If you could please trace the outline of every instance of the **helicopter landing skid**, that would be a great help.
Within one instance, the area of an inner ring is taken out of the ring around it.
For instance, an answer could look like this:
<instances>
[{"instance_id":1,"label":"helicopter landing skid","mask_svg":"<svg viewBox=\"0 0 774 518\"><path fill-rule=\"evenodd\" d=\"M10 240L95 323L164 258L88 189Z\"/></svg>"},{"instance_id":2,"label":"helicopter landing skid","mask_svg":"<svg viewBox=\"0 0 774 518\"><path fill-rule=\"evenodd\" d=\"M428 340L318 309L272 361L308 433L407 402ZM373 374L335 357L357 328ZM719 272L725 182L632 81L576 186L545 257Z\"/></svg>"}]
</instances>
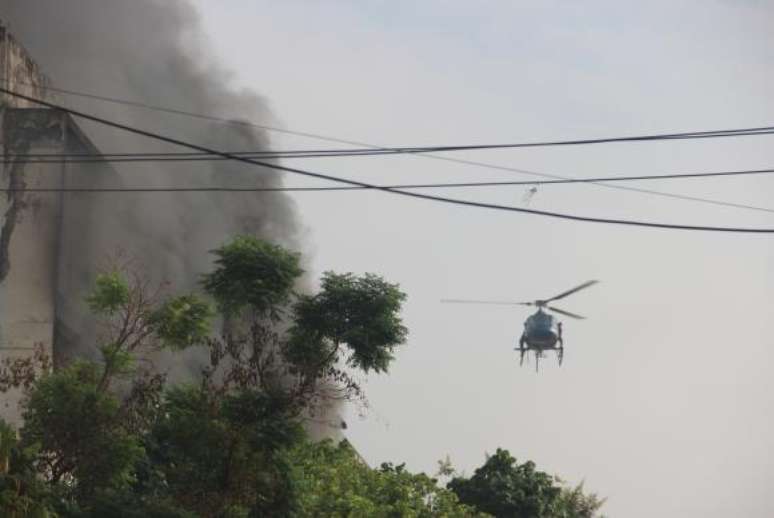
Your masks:
<instances>
[{"instance_id":1,"label":"helicopter landing skid","mask_svg":"<svg viewBox=\"0 0 774 518\"><path fill-rule=\"evenodd\" d=\"M524 362L525 354L533 349L526 348L521 345L514 348L515 351L519 351L520 355L519 360L519 365L523 366ZM555 348L551 348L551 350L555 350L557 354L558 364L561 367L563 361L564 353L564 349L563 345L559 345L561 346ZM539 367L539 360L542 355L542 351L536 350L536 372Z\"/></svg>"}]
</instances>

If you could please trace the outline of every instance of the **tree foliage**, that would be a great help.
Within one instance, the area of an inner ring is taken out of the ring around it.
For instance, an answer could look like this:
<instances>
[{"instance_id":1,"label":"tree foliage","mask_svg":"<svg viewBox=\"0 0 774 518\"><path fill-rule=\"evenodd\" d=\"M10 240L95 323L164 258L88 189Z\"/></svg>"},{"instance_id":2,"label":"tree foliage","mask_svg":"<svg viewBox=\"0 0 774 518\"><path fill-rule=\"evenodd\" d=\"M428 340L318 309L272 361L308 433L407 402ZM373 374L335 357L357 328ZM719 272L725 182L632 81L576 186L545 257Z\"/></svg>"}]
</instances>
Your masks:
<instances>
[{"instance_id":1,"label":"tree foliage","mask_svg":"<svg viewBox=\"0 0 774 518\"><path fill-rule=\"evenodd\" d=\"M213 251L216 258L214 271L203 276L202 283L204 288L217 302L221 311L230 316L248 308L260 314L277 315L279 310L289 302L295 282L303 272L299 265L300 256L283 248L251 236L240 236L229 243Z\"/></svg>"},{"instance_id":2,"label":"tree foliage","mask_svg":"<svg viewBox=\"0 0 774 518\"><path fill-rule=\"evenodd\" d=\"M87 298L87 302L90 308L94 313L111 315L116 312L128 302L130 297L129 288L124 279L119 271L114 270L106 273L99 274L96 279L94 288L92 292Z\"/></svg>"},{"instance_id":3,"label":"tree foliage","mask_svg":"<svg viewBox=\"0 0 774 518\"><path fill-rule=\"evenodd\" d=\"M494 455L488 456L484 464L469 478L459 476L452 478L447 487L457 495L462 503L472 506L497 518L593 518L604 502L593 495L584 495L582 485L570 489L562 486L557 478L535 469L535 464L530 461L521 464L506 450L498 448ZM448 467L445 463L442 467L449 471Z\"/></svg>"},{"instance_id":4,"label":"tree foliage","mask_svg":"<svg viewBox=\"0 0 774 518\"><path fill-rule=\"evenodd\" d=\"M404 342L407 332L399 317L399 311L405 296L396 285L388 283L376 275L369 274L359 277L352 274L339 275L332 272L327 272L323 275L320 292L313 296L302 296L295 306L296 321L293 330L295 340L293 344L301 348L304 355L309 354L307 348L310 344L319 347L320 351L337 360L342 345L349 349L348 365L366 371L385 372L393 358L392 351L395 346Z\"/></svg>"},{"instance_id":5,"label":"tree foliage","mask_svg":"<svg viewBox=\"0 0 774 518\"><path fill-rule=\"evenodd\" d=\"M580 487L562 492L530 463L519 466L501 449L471 479L455 478L446 490L426 474L412 474L402 465L385 464L374 470L365 464L348 444L310 443L303 431L303 421L331 399L357 400L363 395L351 372L386 372L407 332L399 316L405 296L398 287L375 275L324 273L318 293L299 295L293 292L301 274L298 254L251 237L240 237L214 251L216 257L214 271L202 276L203 294L171 295L126 266L116 266L98 276L86 303L102 324L95 348L99 360L79 359L55 371L40 347L33 357L0 362L0 392L22 387L24 424L18 433L0 421L0 516L14 518L140 518L229 518L325 516L370 517L482 517L486 511L499 516L529 516L503 513L569 509L587 510L558 517L589 518L601 503L584 496ZM199 377L175 385L145 360L156 350L175 352L199 347L205 360ZM219 333L213 332L213 321L221 324Z\"/></svg>"},{"instance_id":6,"label":"tree foliage","mask_svg":"<svg viewBox=\"0 0 774 518\"><path fill-rule=\"evenodd\" d=\"M465 505L461 505L453 493L438 486L435 480L424 474L412 474L402 465L383 464L377 469L370 468L361 460L345 440L336 445L328 441L315 444L305 442L291 452L293 462L300 474L300 516L350 517L355 518L424 518L439 517L448 518L481 517L487 516Z\"/></svg>"},{"instance_id":7,"label":"tree foliage","mask_svg":"<svg viewBox=\"0 0 774 518\"><path fill-rule=\"evenodd\" d=\"M573 487L563 487L559 498L557 502L557 509L555 515L558 518L594 518L598 516L598 512L605 503L605 498L599 498L595 493L586 494L584 491L584 485L581 483Z\"/></svg>"},{"instance_id":8,"label":"tree foliage","mask_svg":"<svg viewBox=\"0 0 774 518\"><path fill-rule=\"evenodd\" d=\"M533 462L527 462L520 465L507 451L498 448L495 454L488 457L484 465L476 470L473 476L469 478L457 477L451 480L448 487L455 492L462 502L473 506L496 517L533 518L552 517L553 508L561 490L553 485L554 479L550 475L536 470Z\"/></svg>"},{"instance_id":9,"label":"tree foliage","mask_svg":"<svg viewBox=\"0 0 774 518\"><path fill-rule=\"evenodd\" d=\"M158 337L165 346L174 349L181 350L195 345L204 344L211 333L211 320L214 315L211 305L194 294L190 294L171 298L154 311L149 320L155 328Z\"/></svg>"},{"instance_id":10,"label":"tree foliage","mask_svg":"<svg viewBox=\"0 0 774 518\"><path fill-rule=\"evenodd\" d=\"M216 515L224 509L240 510L246 514L251 508L289 515L293 509L292 486L285 475L286 469L282 456L275 454L296 443L303 435L298 421L288 418L284 404L256 391L243 391L216 398L194 386L180 386L169 391L163 405L161 416L145 439L150 462L164 482L166 493L187 509L194 509L207 516Z\"/></svg>"},{"instance_id":11,"label":"tree foliage","mask_svg":"<svg viewBox=\"0 0 774 518\"><path fill-rule=\"evenodd\" d=\"M95 363L78 362L66 368L43 378L31 393L24 412L24 425L21 431L24 445L36 446L38 472L56 484L61 482L74 497L87 498L106 488L125 488L132 482L132 467L142 454L139 438L122 424L121 413L121 403L115 395L100 388L101 371Z\"/></svg>"},{"instance_id":12,"label":"tree foliage","mask_svg":"<svg viewBox=\"0 0 774 518\"><path fill-rule=\"evenodd\" d=\"M375 351L390 351L406 337L399 316L403 293L378 277L326 274L320 294L297 297L293 290L301 274L298 254L252 237L240 237L214 251L216 258L213 271L201 277L204 293L212 298L220 313L216 314L208 301L195 294L168 296L165 285L155 286L138 272L118 264L98 276L86 304L102 320L97 362L81 359L53 373L44 355L0 364L0 391L16 387L26 388L20 437L0 427L0 460L5 460L0 487L4 509L18 509L23 517L36 509L56 511L60 516L291 516L298 513L297 481L286 453L303 438L302 423L318 403L332 397L347 399L359 394L359 388L338 364L338 354L320 354L319 348L350 346L359 357L349 365L353 370L385 370L393 357ZM142 359L159 348L177 351L197 346L207 351L201 377L179 386L167 383L164 373L152 369ZM335 324L335 334L321 322L311 323L300 316L301 306L314 302ZM303 328L307 337L320 337L302 345L299 333L281 330ZM212 323L218 316L224 324L219 336L212 333ZM45 498L32 497L40 489Z\"/></svg>"},{"instance_id":13,"label":"tree foliage","mask_svg":"<svg viewBox=\"0 0 774 518\"><path fill-rule=\"evenodd\" d=\"M34 446L25 448L20 446L15 430L0 420L0 509L3 517L12 518L50 518L54 517L49 487L43 481L38 478L33 464L36 453Z\"/></svg>"}]
</instances>

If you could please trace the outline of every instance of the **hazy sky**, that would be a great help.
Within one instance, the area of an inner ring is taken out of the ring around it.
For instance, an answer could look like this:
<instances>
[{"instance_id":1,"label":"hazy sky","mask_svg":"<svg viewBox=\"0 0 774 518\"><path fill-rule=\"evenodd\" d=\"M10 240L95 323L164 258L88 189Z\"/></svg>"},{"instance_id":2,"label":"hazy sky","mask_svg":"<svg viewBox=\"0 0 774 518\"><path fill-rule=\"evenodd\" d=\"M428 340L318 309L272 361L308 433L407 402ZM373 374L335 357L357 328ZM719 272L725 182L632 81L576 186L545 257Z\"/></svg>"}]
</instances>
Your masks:
<instances>
[{"instance_id":1,"label":"hazy sky","mask_svg":"<svg viewBox=\"0 0 774 518\"><path fill-rule=\"evenodd\" d=\"M456 467L469 473L498 445L548 471L609 497L605 512L614 517L766 517L774 515L770 488L774 478L774 395L771 378L774 344L770 332L774 254L771 236L676 232L586 224L438 204L380 193L346 192L296 194L316 270L376 272L400 284L409 296L404 315L411 334L389 375L369 378L367 388L372 407L362 421L351 411L348 435L369 462L406 461L410 469L434 472L437 460L449 454ZM347 1L336 2L197 0L215 54L235 73L225 81L257 91L270 105L276 125L387 146L506 142L772 125L774 121L774 8L766 1L575 2ZM774 166L774 137L747 138L456 154L462 158L568 176L710 171ZM724 207L587 185L541 186L530 204L533 208L595 216L697 224L774 227L774 213ZM513 347L528 313L524 308L441 305L443 297L531 299L550 296L591 278L604 282L560 305L589 316L588 321L565 323L567 355L561 368L549 357L538 376L531 367L520 368ZM524 179L531 177L422 158L340 158L292 162L310 169L376 183ZM665 181L626 185L773 209L774 177ZM444 192L462 198L521 205L524 187ZM325 148L322 142L274 134L276 148ZM309 185L309 179L288 178L289 185Z\"/></svg>"}]
</instances>

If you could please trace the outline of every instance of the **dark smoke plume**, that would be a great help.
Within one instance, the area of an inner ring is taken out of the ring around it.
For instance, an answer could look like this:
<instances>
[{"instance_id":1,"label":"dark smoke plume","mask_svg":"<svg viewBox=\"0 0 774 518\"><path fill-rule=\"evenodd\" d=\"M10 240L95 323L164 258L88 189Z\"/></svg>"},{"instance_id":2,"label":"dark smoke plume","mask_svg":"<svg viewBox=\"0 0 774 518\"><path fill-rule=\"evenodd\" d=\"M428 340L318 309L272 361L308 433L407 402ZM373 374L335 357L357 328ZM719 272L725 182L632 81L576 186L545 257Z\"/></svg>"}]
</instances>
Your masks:
<instances>
[{"instance_id":1,"label":"dark smoke plume","mask_svg":"<svg viewBox=\"0 0 774 518\"><path fill-rule=\"evenodd\" d=\"M205 48L205 37L196 13L189 3L179 0L0 0L0 17L56 87L99 94L200 113L264 122L270 117L264 101L254 93L229 87L230 73L216 63ZM170 281L175 290L195 290L198 276L210 268L209 251L239 233L255 234L299 251L299 226L292 201L282 193L225 195L216 193L120 194L67 194L63 218L59 272L57 354L69 357L94 351L95 327L82 302L104 257L120 248L139 259L154 281ZM272 170L219 161L190 164L118 164L112 168L87 166L70 169L69 186L281 186L281 177ZM152 131L173 135L192 142L227 150L259 150L269 148L268 136L262 132L130 107L59 96L69 106ZM76 121L101 152L184 151L152 140ZM173 377L197 370L197 357L193 354L184 360L166 363Z\"/></svg>"}]
</instances>

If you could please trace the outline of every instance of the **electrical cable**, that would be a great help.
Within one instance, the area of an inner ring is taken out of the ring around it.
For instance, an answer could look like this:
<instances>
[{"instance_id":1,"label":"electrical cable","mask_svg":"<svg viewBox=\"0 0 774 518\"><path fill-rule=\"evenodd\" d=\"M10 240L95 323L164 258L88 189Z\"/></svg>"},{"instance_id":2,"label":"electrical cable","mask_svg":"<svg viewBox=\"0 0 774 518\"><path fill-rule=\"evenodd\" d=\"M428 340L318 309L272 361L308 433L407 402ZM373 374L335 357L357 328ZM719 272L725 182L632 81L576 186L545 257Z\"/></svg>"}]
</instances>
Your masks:
<instances>
[{"instance_id":1,"label":"electrical cable","mask_svg":"<svg viewBox=\"0 0 774 518\"><path fill-rule=\"evenodd\" d=\"M515 186L533 185L540 186L562 184L662 180L761 175L766 175L774 173L774 168L712 172L658 174L656 175L616 176L611 176L584 178L573 178L537 181L489 181L467 182L411 184L381 185L387 188L449 188L472 187ZM156 158L152 157L142 158L114 158L98 159L99 155L93 155L95 159L0 159L0 164L52 164L59 165L68 164L128 162L153 162L213 160L230 161L232 158L217 157L204 159L198 158ZM367 187L355 187L333 188L328 187L314 190L359 190ZM247 158L258 158L251 155L234 153L235 156L241 156Z\"/></svg>"},{"instance_id":2,"label":"electrical cable","mask_svg":"<svg viewBox=\"0 0 774 518\"><path fill-rule=\"evenodd\" d=\"M573 178L539 181L505 181L425 184L414 184L413 187L457 187L480 186L513 185L541 185L583 183L607 181L632 181L697 178L769 174L774 173L773 168L712 172L686 173L675 173L655 175L621 176L612 176L585 178ZM93 158L68 158L87 155L71 154L63 154L29 155L7 155L15 158L0 159L0 164L28 163L39 164L101 163L124 162L150 162L216 160L230 162L231 158L216 156L211 158L195 157L157 157L155 153L147 154L140 153L132 154L110 154L106 155L94 154L88 155ZM260 154L255 157L252 152L223 152L247 158L261 158Z\"/></svg>"},{"instance_id":3,"label":"electrical cable","mask_svg":"<svg viewBox=\"0 0 774 518\"><path fill-rule=\"evenodd\" d=\"M384 147L368 145L352 141L335 140L339 142L368 147L367 150L319 150L315 152L326 152L362 155L367 155L373 152L380 154L407 154L455 151L505 149L583 145L670 140L713 138L766 135L774 134L774 126L681 132L615 137L608 137L589 139L579 139L497 144L431 146L415 147ZM248 126L300 136L334 140L310 133L290 131L271 126L195 113L110 97L62 89L46 85L32 85L31 83L17 82L17 83L65 94L108 102L144 108L156 111L188 116L222 123ZM0 82L10 83L9 79L0 76ZM306 151L296 151L302 153Z\"/></svg>"},{"instance_id":4,"label":"electrical cable","mask_svg":"<svg viewBox=\"0 0 774 518\"><path fill-rule=\"evenodd\" d=\"M385 185L381 187L408 189L478 187L533 185L541 185L586 183L679 199L684 200L740 209L774 213L774 209L724 201L639 188L614 185L607 185L601 182L612 182L715 177L762 174L769 174L774 171L767 169L722 172L600 177L596 178L570 178L538 173L532 173L559 179L538 181L499 181L448 183ZM38 159L14 158L0 160L0 164L25 163L60 164L66 163L119 162L163 162L228 160L232 159L203 153L162 153L162 158L156 158L156 153L143 158L141 153L108 154L117 158L100 159L101 155L89 154L50 154L14 155L15 157L34 156L46 157ZM192 189L188 192L261 192L263 188L238 188L234 189L201 187ZM165 188L135 188L134 192L187 192L186 188L163 187ZM322 187L320 188L290 188L294 191L359 190L364 187ZM57 156L90 156L91 158L61 160L47 157ZM87 188L79 192L119 192L120 188L112 188L102 191ZM257 158L249 152L233 152L232 154L250 158ZM282 191L284 188L270 188L272 192ZM50 188L36 192L51 192ZM0 192L12 192L7 190L0 189Z\"/></svg>"},{"instance_id":5,"label":"electrical cable","mask_svg":"<svg viewBox=\"0 0 774 518\"><path fill-rule=\"evenodd\" d=\"M768 234L774 233L774 228L724 227L687 225L616 219L596 218L517 207L443 197L383 187L344 178L237 156L178 139L126 125L28 96L0 87L0 92L77 117L150 138L197 151L219 155L233 160L300 175L355 186L366 187L402 196L464 206L530 214L576 221L634 226L678 230Z\"/></svg>"},{"instance_id":6,"label":"electrical cable","mask_svg":"<svg viewBox=\"0 0 774 518\"><path fill-rule=\"evenodd\" d=\"M391 149L371 144L305 132L294 131L255 123L193 113L180 110L155 106L139 102L57 88L51 86L33 85L29 83L18 82L24 84L69 95L136 107L227 124L257 128L269 131L342 144L359 146L373 150L387 150ZM666 192L600 182L586 182L595 186L675 199L719 206L761 211L769 211L770 209L712 199L677 194ZM495 170L527 175L543 178L567 180L573 179L564 176L505 166L491 163L425 153L409 155L417 157L432 159ZM8 81L0 76L0 81Z\"/></svg>"}]
</instances>

